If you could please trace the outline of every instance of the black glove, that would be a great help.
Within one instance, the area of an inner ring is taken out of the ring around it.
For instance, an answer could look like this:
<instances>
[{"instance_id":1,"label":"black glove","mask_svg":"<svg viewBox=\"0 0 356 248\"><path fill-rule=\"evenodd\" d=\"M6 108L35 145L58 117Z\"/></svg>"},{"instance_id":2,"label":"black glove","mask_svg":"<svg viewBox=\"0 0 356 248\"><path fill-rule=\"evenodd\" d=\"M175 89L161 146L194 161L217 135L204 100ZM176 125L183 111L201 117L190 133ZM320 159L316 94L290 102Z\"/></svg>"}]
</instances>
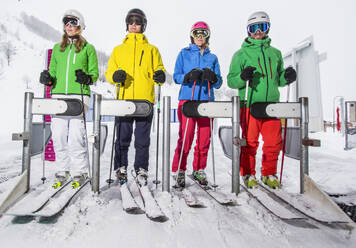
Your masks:
<instances>
[{"instance_id":1,"label":"black glove","mask_svg":"<svg viewBox=\"0 0 356 248\"><path fill-rule=\"evenodd\" d=\"M186 74L184 78L183 83L193 82L201 80L202 71L198 69L194 68L196 69L192 69L189 73Z\"/></svg>"},{"instance_id":2,"label":"black glove","mask_svg":"<svg viewBox=\"0 0 356 248\"><path fill-rule=\"evenodd\" d=\"M217 75L216 76L215 72L208 68L204 68L202 72L202 81L207 81L211 83L211 84L215 84L218 80Z\"/></svg>"},{"instance_id":3,"label":"black glove","mask_svg":"<svg viewBox=\"0 0 356 248\"><path fill-rule=\"evenodd\" d=\"M250 66L248 66L244 69L243 69L240 75L240 78L245 81L248 81L253 79L253 74L256 69L257 68Z\"/></svg>"},{"instance_id":4,"label":"black glove","mask_svg":"<svg viewBox=\"0 0 356 248\"><path fill-rule=\"evenodd\" d=\"M164 72L161 70L157 70L159 71L155 71L153 77L154 81L157 83L162 84L166 81L166 77Z\"/></svg>"},{"instance_id":5,"label":"black glove","mask_svg":"<svg viewBox=\"0 0 356 248\"><path fill-rule=\"evenodd\" d=\"M46 70L45 70L41 72L40 76L40 80L39 80L41 84L43 84L47 86L52 86L54 84L55 80L53 77L51 77L50 73Z\"/></svg>"},{"instance_id":6,"label":"black glove","mask_svg":"<svg viewBox=\"0 0 356 248\"><path fill-rule=\"evenodd\" d=\"M120 69L116 71L115 71L112 78L115 83L118 83L124 85L125 80L127 75L125 71L121 69Z\"/></svg>"},{"instance_id":7,"label":"black glove","mask_svg":"<svg viewBox=\"0 0 356 248\"><path fill-rule=\"evenodd\" d=\"M92 77L84 72L82 71L84 70L79 69L75 71L76 78L76 82L78 82L80 84L87 85L91 85L93 84Z\"/></svg>"},{"instance_id":8,"label":"black glove","mask_svg":"<svg viewBox=\"0 0 356 248\"><path fill-rule=\"evenodd\" d=\"M297 76L296 72L294 68L290 66L291 67L289 67L285 69L285 73L284 76L287 82L285 83L288 85L295 81L297 77Z\"/></svg>"}]
</instances>

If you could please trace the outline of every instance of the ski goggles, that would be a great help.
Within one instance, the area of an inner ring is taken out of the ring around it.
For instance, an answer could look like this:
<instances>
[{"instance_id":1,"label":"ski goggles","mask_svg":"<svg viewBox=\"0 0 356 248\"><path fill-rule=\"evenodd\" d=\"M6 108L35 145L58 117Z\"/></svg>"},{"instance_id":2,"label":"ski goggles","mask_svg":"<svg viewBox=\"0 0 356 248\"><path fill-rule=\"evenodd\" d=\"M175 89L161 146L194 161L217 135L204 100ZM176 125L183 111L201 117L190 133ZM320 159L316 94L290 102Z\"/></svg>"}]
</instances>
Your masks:
<instances>
[{"instance_id":1,"label":"ski goggles","mask_svg":"<svg viewBox=\"0 0 356 248\"><path fill-rule=\"evenodd\" d=\"M252 34L255 34L259 29L260 31L260 32L264 33L268 31L270 27L270 24L268 22L264 22L262 23L258 23L249 25L248 28L248 32Z\"/></svg>"},{"instance_id":2,"label":"ski goggles","mask_svg":"<svg viewBox=\"0 0 356 248\"><path fill-rule=\"evenodd\" d=\"M80 26L80 22L77 18L71 17L65 17L64 16L63 21L64 26L67 26L69 24L75 27L76 27Z\"/></svg>"},{"instance_id":3,"label":"ski goggles","mask_svg":"<svg viewBox=\"0 0 356 248\"><path fill-rule=\"evenodd\" d=\"M143 22L142 18L136 16L132 16L131 18L130 16L127 22L127 24L132 25L135 23L137 25L142 25L143 23Z\"/></svg>"},{"instance_id":4,"label":"ski goggles","mask_svg":"<svg viewBox=\"0 0 356 248\"><path fill-rule=\"evenodd\" d=\"M201 37L206 39L207 38L211 35L210 34L209 30L205 29L196 29L192 30L190 34L192 38L197 38Z\"/></svg>"}]
</instances>

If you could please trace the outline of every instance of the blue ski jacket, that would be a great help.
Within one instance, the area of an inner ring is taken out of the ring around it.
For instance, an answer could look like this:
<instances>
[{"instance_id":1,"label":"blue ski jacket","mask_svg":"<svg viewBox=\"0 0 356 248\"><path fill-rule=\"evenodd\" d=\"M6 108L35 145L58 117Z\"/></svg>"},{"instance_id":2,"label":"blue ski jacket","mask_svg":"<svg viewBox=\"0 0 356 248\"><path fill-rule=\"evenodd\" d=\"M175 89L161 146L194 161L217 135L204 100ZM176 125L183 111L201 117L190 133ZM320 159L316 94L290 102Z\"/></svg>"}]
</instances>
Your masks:
<instances>
[{"instance_id":1,"label":"blue ski jacket","mask_svg":"<svg viewBox=\"0 0 356 248\"><path fill-rule=\"evenodd\" d=\"M210 91L210 100L213 101L214 99L214 92L213 88L217 89L221 87L222 83L222 78L220 72L220 68L217 56L214 54L210 53L209 47L205 49L201 55L200 48L194 44L190 44L189 47L183 48L180 52L177 58L174 72L173 77L176 84L181 84L178 100L191 100L192 95L192 91L194 82L183 83L184 77L187 73L189 73L192 69L197 68L201 70L208 68L215 72L217 76L218 80L215 84L211 84ZM195 87L193 100L209 100L208 86L208 82L197 81Z\"/></svg>"}]
</instances>

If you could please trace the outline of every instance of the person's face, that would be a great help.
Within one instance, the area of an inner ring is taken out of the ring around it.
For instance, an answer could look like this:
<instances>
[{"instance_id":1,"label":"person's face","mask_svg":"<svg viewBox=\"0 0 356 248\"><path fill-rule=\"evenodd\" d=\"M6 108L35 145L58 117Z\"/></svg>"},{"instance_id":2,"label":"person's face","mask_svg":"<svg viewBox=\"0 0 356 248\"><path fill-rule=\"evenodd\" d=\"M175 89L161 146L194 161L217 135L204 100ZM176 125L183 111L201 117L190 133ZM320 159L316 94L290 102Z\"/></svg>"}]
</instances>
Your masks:
<instances>
[{"instance_id":1,"label":"person's face","mask_svg":"<svg viewBox=\"0 0 356 248\"><path fill-rule=\"evenodd\" d=\"M131 33L141 33L142 29L142 25L143 23L142 18L135 16L133 16L129 18L128 23L128 32Z\"/></svg>"},{"instance_id":2,"label":"person's face","mask_svg":"<svg viewBox=\"0 0 356 248\"><path fill-rule=\"evenodd\" d=\"M65 24L65 32L66 32L68 36L73 36L78 34L79 32L79 27L74 26L69 23L68 22L66 26Z\"/></svg>"},{"instance_id":3,"label":"person's face","mask_svg":"<svg viewBox=\"0 0 356 248\"><path fill-rule=\"evenodd\" d=\"M262 32L259 30L257 30L256 33L250 35L251 37L252 38L257 40L261 40L267 35L266 32Z\"/></svg>"},{"instance_id":4,"label":"person's face","mask_svg":"<svg viewBox=\"0 0 356 248\"><path fill-rule=\"evenodd\" d=\"M203 48L206 44L206 38L204 38L200 36L198 38L194 38L194 44L201 48L202 46Z\"/></svg>"},{"instance_id":5,"label":"person's face","mask_svg":"<svg viewBox=\"0 0 356 248\"><path fill-rule=\"evenodd\" d=\"M128 28L128 32L131 33L141 33L141 31L142 25L138 25L135 23L131 24L129 24Z\"/></svg>"}]
</instances>

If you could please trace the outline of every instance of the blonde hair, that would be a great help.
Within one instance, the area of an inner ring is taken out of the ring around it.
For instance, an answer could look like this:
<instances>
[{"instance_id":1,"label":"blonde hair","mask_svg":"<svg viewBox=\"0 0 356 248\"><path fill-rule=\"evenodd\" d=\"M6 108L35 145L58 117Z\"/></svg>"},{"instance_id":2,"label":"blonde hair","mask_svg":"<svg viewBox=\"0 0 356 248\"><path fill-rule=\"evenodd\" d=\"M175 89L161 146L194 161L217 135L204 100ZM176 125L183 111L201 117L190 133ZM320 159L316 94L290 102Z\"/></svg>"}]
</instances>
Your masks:
<instances>
[{"instance_id":1,"label":"blonde hair","mask_svg":"<svg viewBox=\"0 0 356 248\"><path fill-rule=\"evenodd\" d=\"M81 34L82 30L82 28L80 25L79 28L78 39L76 39L74 44L76 48L76 53L79 53L82 49L86 40L85 39ZM63 36L62 34L62 39L60 47L60 51L63 52L64 52L66 48L69 43L69 37L65 31L64 32Z\"/></svg>"}]
</instances>

